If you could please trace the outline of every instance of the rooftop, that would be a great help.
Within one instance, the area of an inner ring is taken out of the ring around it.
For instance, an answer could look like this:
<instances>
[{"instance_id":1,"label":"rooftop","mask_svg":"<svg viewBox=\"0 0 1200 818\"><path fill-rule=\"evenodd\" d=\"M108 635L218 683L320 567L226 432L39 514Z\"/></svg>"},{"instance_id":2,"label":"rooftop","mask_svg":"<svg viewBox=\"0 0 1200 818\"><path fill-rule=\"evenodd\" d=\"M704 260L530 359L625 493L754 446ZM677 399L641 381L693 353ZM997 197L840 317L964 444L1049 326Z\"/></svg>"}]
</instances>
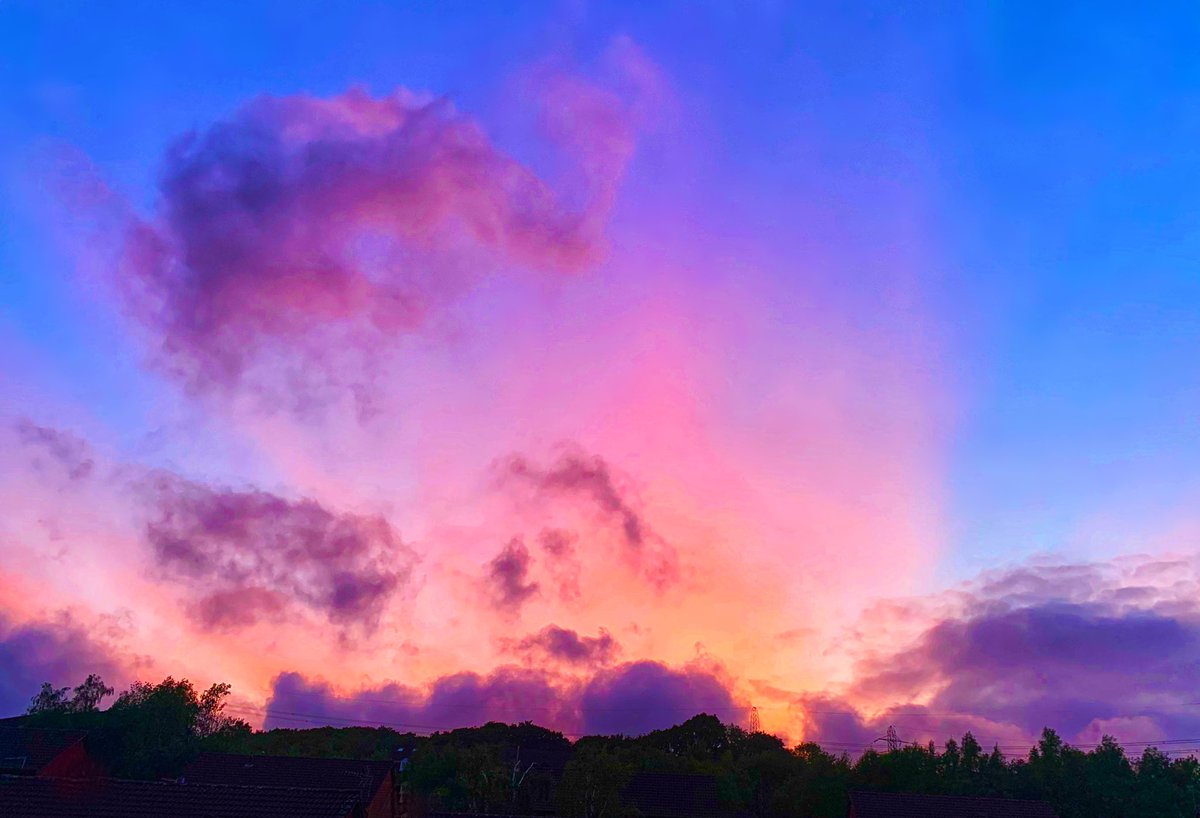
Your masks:
<instances>
[{"instance_id":1,"label":"rooftop","mask_svg":"<svg viewBox=\"0 0 1200 818\"><path fill-rule=\"evenodd\" d=\"M362 796L368 803L384 782L392 768L392 763L388 761L288 756L248 755L217 753L203 753L184 769L180 779L186 783L276 787L303 787L352 791Z\"/></svg>"},{"instance_id":2,"label":"rooftop","mask_svg":"<svg viewBox=\"0 0 1200 818\"><path fill-rule=\"evenodd\" d=\"M0 771L9 772L19 771L26 772L36 772L44 767L65 750L83 739L86 734L82 731L12 726L0 726Z\"/></svg>"},{"instance_id":3,"label":"rooftop","mask_svg":"<svg viewBox=\"0 0 1200 818\"><path fill-rule=\"evenodd\" d=\"M1057 818L1048 802L994 798L986 798L858 791L850 794L855 818Z\"/></svg>"},{"instance_id":4,"label":"rooftop","mask_svg":"<svg viewBox=\"0 0 1200 818\"><path fill-rule=\"evenodd\" d=\"M359 814L357 795L347 791L293 788L245 787L106 779L65 779L22 776L0 776L0 815L28 818L350 818Z\"/></svg>"}]
</instances>

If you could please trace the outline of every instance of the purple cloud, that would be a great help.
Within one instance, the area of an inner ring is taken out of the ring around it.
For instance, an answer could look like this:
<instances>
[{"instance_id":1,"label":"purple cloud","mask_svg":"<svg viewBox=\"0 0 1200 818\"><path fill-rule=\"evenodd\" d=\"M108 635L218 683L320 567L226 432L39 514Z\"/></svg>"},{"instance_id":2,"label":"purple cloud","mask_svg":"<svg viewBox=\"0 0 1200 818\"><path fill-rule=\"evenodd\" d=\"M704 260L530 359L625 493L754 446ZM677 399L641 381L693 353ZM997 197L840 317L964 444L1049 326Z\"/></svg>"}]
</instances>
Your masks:
<instances>
[{"instance_id":1,"label":"purple cloud","mask_svg":"<svg viewBox=\"0 0 1200 818\"><path fill-rule=\"evenodd\" d=\"M529 550L519 539L515 538L504 546L500 553L487 564L486 580L494 604L497 608L513 613L518 612L524 603L539 592L539 584L529 579L532 560Z\"/></svg>"},{"instance_id":2,"label":"purple cloud","mask_svg":"<svg viewBox=\"0 0 1200 818\"><path fill-rule=\"evenodd\" d=\"M1195 680L1200 672L1200 620L1189 583L1135 584L1133 574L1154 572L1145 562L1128 575L1106 566L1032 566L989 577L960 599L958 611L930 624L913 644L863 661L848 697L853 700L888 701L895 703L874 719L828 711L853 709L830 699L808 698L802 702L814 737L856 741L895 722L908 739L941 738L970 729L977 737L1029 741L1046 725L1079 742L1097 741L1105 731L1125 740L1145 740L1192 735L1200 726L1200 711L1190 704L1196 700ZM1173 581L1185 576L1177 567Z\"/></svg>"},{"instance_id":3,"label":"purple cloud","mask_svg":"<svg viewBox=\"0 0 1200 818\"><path fill-rule=\"evenodd\" d=\"M18 441L36 453L29 465L38 472L53 469L73 481L84 480L92 474L95 468L95 463L90 445L82 439L68 432L36 424L27 419L20 419L15 425Z\"/></svg>"},{"instance_id":4,"label":"purple cloud","mask_svg":"<svg viewBox=\"0 0 1200 818\"><path fill-rule=\"evenodd\" d=\"M606 254L602 229L635 140L629 105L621 95L599 90L585 82L546 77L547 110L557 114L547 132L579 169L580 189L562 198L531 171L493 146L479 125L457 111L449 101L400 90L379 98L357 88L335 97L260 97L246 104L226 120L179 139L167 152L155 219L135 223L129 230L117 281L134 315L160 340L166 365L194 388L229 387L248 378L261 363L302 360L333 380L346 362L331 358L329 334L374 353L385 338L420 328L429 312L470 284L476 270L514 265L570 273L593 265Z\"/></svg>"},{"instance_id":5,"label":"purple cloud","mask_svg":"<svg viewBox=\"0 0 1200 818\"><path fill-rule=\"evenodd\" d=\"M635 735L675 725L699 713L712 714L726 722L739 722L745 720L746 708L734 701L727 687L715 676L705 671L688 669L676 670L653 661L640 661L599 673L586 684L579 697L583 731L587 733Z\"/></svg>"},{"instance_id":6,"label":"purple cloud","mask_svg":"<svg viewBox=\"0 0 1200 818\"><path fill-rule=\"evenodd\" d=\"M193 590L198 596L192 610L198 621L207 627L238 627L280 612L295 603L323 615L334 624L374 627L388 599L408 579L414 557L384 518L334 513L312 500L290 500L260 491L215 488L161 473L154 476L143 489L153 510L145 533L161 573Z\"/></svg>"},{"instance_id":7,"label":"purple cloud","mask_svg":"<svg viewBox=\"0 0 1200 818\"><path fill-rule=\"evenodd\" d=\"M590 456L578 451L564 452L550 467L538 467L521 455L511 455L502 465L503 476L532 487L540 494L585 498L597 507L605 517L617 523L628 555L636 563L643 566L647 577L657 585L663 586L674 581L678 573L677 557L673 549L649 529L641 515L618 487L607 462L599 456Z\"/></svg>"},{"instance_id":8,"label":"purple cloud","mask_svg":"<svg viewBox=\"0 0 1200 818\"><path fill-rule=\"evenodd\" d=\"M301 727L313 724L381 724L404 730L446 730L494 721L515 722L533 720L543 724L574 724L577 720L571 699L565 698L540 672L503 667L487 676L466 672L438 678L424 694L410 687L393 683L362 691L347 697L338 697L327 683L309 680L296 673L284 673L275 679L267 708L266 727Z\"/></svg>"},{"instance_id":9,"label":"purple cloud","mask_svg":"<svg viewBox=\"0 0 1200 818\"><path fill-rule=\"evenodd\" d=\"M521 640L516 647L518 651L529 653L536 652L552 659L570 664L583 665L603 665L611 661L618 650L618 646L610 633L602 628L596 637L582 636L575 631L550 624L537 633Z\"/></svg>"},{"instance_id":10,"label":"purple cloud","mask_svg":"<svg viewBox=\"0 0 1200 818\"><path fill-rule=\"evenodd\" d=\"M546 493L571 493L588 496L604 513L619 521L625 541L631 548L640 549L645 540L644 524L640 516L625 499L615 486L609 467L602 458L575 452L563 454L550 468L537 468L521 455L512 455L505 464L506 471L514 477L529 482Z\"/></svg>"},{"instance_id":11,"label":"purple cloud","mask_svg":"<svg viewBox=\"0 0 1200 818\"><path fill-rule=\"evenodd\" d=\"M259 620L278 620L286 614L287 600L282 593L259 587L239 587L233 589L209 593L191 605L189 611L202 628L209 630L234 630L252 625Z\"/></svg>"},{"instance_id":12,"label":"purple cloud","mask_svg":"<svg viewBox=\"0 0 1200 818\"><path fill-rule=\"evenodd\" d=\"M439 678L424 692L396 683L361 690L349 696L337 696L328 683L308 679L294 672L277 676L267 707L266 727L300 727L318 724L368 724L415 730L445 730L497 721L512 723L528 720L574 735L586 733L618 733L637 735L670 726L704 711L728 721L743 719L746 709L734 703L728 690L716 676L701 670L673 669L655 662L645 661L618 666L581 682L559 680L544 671L504 667L487 674L461 673Z\"/></svg>"},{"instance_id":13,"label":"purple cloud","mask_svg":"<svg viewBox=\"0 0 1200 818\"><path fill-rule=\"evenodd\" d=\"M0 613L0 716L16 715L24 712L43 682L48 682L57 687L73 686L81 682L90 673L97 673L110 683L119 680L121 673L108 648L92 637L84 627L65 615L54 621L29 622L16 624Z\"/></svg>"}]
</instances>

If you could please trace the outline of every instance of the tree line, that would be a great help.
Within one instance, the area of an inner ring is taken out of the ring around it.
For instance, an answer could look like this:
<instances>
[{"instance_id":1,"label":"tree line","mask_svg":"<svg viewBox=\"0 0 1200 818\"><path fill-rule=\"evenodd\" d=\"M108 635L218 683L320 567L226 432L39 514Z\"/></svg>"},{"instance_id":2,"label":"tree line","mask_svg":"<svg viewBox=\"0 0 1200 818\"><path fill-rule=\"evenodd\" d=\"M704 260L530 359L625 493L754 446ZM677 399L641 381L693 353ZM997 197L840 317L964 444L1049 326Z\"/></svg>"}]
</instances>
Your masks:
<instances>
[{"instance_id":1,"label":"tree line","mask_svg":"<svg viewBox=\"0 0 1200 818\"><path fill-rule=\"evenodd\" d=\"M1025 756L1007 759L997 747L987 752L970 733L942 745L908 746L884 752L869 749L856 759L809 742L788 747L779 737L726 724L711 715L698 715L681 724L638 737L590 736L575 740L528 722L514 725L495 723L420 736L383 727L331 727L254 731L246 721L224 715L229 686L221 683L200 692L186 680L166 679L157 684L135 682L105 710L99 705L115 692L94 675L73 689L44 685L31 702L26 719L28 725L88 729L88 750L113 776L151 779L173 777L201 750L249 753L408 760L398 779L415 801L438 810L494 815L525 814L550 808L565 818L637 818L620 796L637 772L700 773L714 777L721 805L732 814L757 818L844 818L849 791L858 789L1048 800L1062 818L1193 818L1200 813L1200 762L1195 757L1173 758L1153 746L1133 757L1108 736L1090 751L1068 745L1049 727Z\"/></svg>"}]
</instances>

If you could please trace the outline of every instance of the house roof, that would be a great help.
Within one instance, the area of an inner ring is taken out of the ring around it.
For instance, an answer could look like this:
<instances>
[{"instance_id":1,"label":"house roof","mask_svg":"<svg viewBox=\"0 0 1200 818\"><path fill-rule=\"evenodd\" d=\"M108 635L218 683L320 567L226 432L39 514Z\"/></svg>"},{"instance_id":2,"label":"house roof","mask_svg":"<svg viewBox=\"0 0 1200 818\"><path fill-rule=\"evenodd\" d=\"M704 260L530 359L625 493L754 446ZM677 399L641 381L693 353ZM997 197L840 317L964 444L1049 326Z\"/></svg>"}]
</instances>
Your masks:
<instances>
[{"instance_id":1,"label":"house roof","mask_svg":"<svg viewBox=\"0 0 1200 818\"><path fill-rule=\"evenodd\" d=\"M707 775L641 772L634 775L623 792L622 799L627 805L634 807L646 818L712 818L723 814L718 798L715 778Z\"/></svg>"},{"instance_id":2,"label":"house roof","mask_svg":"<svg viewBox=\"0 0 1200 818\"><path fill-rule=\"evenodd\" d=\"M528 815L516 814L502 814L458 812L448 811L432 811L424 814L426 818L468 818L469 815L472 818L545 818L545 816L533 814Z\"/></svg>"},{"instance_id":3,"label":"house roof","mask_svg":"<svg viewBox=\"0 0 1200 818\"><path fill-rule=\"evenodd\" d=\"M994 798L986 798L858 791L850 794L855 818L1057 818L1048 802Z\"/></svg>"},{"instance_id":4,"label":"house roof","mask_svg":"<svg viewBox=\"0 0 1200 818\"><path fill-rule=\"evenodd\" d=\"M106 779L68 779L21 776L0 776L0 814L30 818L350 818L358 813L358 797L350 791L290 788L245 787Z\"/></svg>"},{"instance_id":5,"label":"house roof","mask_svg":"<svg viewBox=\"0 0 1200 818\"><path fill-rule=\"evenodd\" d=\"M0 726L0 771L9 772L17 771L28 772L36 772L44 767L65 750L80 741L86 735L84 731L6 726Z\"/></svg>"},{"instance_id":6,"label":"house roof","mask_svg":"<svg viewBox=\"0 0 1200 818\"><path fill-rule=\"evenodd\" d=\"M392 768L391 761L379 761L331 758L203 753L185 768L180 778L185 783L278 787L306 787L324 789L348 790L358 793L367 804L379 790Z\"/></svg>"}]
</instances>

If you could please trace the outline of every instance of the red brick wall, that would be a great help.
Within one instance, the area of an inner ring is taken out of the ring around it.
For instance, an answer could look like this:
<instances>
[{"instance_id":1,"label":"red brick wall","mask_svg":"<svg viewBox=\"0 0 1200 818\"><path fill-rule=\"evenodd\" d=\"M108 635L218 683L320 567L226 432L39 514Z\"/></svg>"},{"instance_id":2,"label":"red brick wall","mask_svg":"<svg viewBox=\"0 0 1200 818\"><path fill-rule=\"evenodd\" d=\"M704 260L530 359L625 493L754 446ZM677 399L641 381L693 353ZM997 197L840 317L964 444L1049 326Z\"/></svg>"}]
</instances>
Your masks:
<instances>
[{"instance_id":1,"label":"red brick wall","mask_svg":"<svg viewBox=\"0 0 1200 818\"><path fill-rule=\"evenodd\" d=\"M372 800L367 806L366 813L366 818L395 818L395 791L392 773L389 773Z\"/></svg>"},{"instance_id":2,"label":"red brick wall","mask_svg":"<svg viewBox=\"0 0 1200 818\"><path fill-rule=\"evenodd\" d=\"M69 747L57 756L48 764L37 772L37 776L50 777L80 778L99 777L105 776L105 772L101 765L87 753L83 740Z\"/></svg>"}]
</instances>

